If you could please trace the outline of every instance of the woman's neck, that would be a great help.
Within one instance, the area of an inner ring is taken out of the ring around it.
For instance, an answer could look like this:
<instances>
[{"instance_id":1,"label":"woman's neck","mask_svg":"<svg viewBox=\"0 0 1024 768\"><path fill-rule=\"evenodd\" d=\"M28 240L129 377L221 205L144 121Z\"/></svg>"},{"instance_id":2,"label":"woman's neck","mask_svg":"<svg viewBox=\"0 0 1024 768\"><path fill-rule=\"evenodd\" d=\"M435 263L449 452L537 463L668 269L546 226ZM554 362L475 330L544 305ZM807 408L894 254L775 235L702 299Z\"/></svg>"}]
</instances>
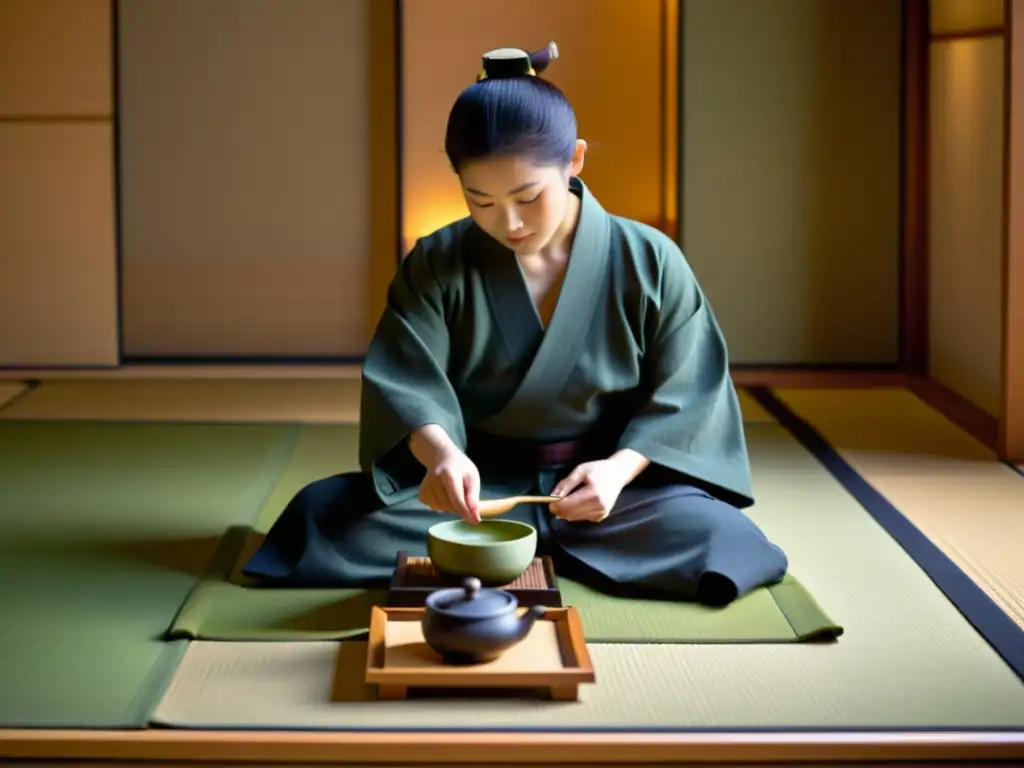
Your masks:
<instances>
[{"instance_id":1,"label":"woman's neck","mask_svg":"<svg viewBox=\"0 0 1024 768\"><path fill-rule=\"evenodd\" d=\"M521 257L521 261L525 263L531 262L535 265L551 266L563 266L568 260L580 214L581 200L574 194L570 193L567 208L566 215L561 224L547 244L541 248L539 252Z\"/></svg>"}]
</instances>

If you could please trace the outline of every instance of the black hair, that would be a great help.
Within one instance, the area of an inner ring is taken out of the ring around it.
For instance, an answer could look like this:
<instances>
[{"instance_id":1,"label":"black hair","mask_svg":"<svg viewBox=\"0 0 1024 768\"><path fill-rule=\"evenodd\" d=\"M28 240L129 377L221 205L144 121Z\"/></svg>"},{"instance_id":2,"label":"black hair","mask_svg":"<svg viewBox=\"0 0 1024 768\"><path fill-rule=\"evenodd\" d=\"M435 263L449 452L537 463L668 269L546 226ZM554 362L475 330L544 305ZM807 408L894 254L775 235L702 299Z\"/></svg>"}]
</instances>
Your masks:
<instances>
[{"instance_id":1,"label":"black hair","mask_svg":"<svg viewBox=\"0 0 1024 768\"><path fill-rule=\"evenodd\" d=\"M484 72L479 80L461 93L450 111L445 140L445 150L452 168L457 172L468 162L496 155L527 155L540 164L565 165L571 162L577 139L577 123L575 114L563 92L555 85L538 76L558 54L557 48L553 44L534 54L520 52L527 72L499 73L501 69L509 70L509 61L500 57L492 62L485 54Z\"/></svg>"}]
</instances>

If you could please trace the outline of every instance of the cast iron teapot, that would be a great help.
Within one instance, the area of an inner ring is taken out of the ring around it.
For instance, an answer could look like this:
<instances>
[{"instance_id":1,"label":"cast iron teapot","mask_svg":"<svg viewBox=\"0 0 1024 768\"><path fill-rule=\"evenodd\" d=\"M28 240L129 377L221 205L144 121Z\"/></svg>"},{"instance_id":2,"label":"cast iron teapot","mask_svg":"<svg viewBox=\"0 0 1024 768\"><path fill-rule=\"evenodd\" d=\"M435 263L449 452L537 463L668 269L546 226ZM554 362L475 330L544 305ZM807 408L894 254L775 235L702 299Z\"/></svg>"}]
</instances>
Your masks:
<instances>
[{"instance_id":1,"label":"cast iron teapot","mask_svg":"<svg viewBox=\"0 0 1024 768\"><path fill-rule=\"evenodd\" d=\"M425 642L449 664L476 664L495 660L525 637L537 619L546 613L543 605L532 606L522 617L518 615L518 602L515 596L505 590L482 588L480 579L468 576L461 587L436 590L426 597L426 610L421 624Z\"/></svg>"}]
</instances>

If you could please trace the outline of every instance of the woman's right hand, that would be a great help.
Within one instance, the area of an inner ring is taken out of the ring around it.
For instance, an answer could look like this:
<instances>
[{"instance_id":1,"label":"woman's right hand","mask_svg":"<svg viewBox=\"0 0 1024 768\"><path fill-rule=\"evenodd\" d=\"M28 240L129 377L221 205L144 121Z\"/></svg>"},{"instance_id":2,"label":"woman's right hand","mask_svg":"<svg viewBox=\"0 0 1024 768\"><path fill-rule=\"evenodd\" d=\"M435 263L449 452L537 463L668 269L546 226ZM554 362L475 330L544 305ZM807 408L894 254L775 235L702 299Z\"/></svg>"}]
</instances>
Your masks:
<instances>
[{"instance_id":1,"label":"woman's right hand","mask_svg":"<svg viewBox=\"0 0 1024 768\"><path fill-rule=\"evenodd\" d=\"M420 486L419 500L431 509L440 512L454 512L470 523L480 522L478 507L480 488L480 478L478 468L462 451L453 446L448 450L442 452L431 466L427 466L427 472Z\"/></svg>"}]
</instances>

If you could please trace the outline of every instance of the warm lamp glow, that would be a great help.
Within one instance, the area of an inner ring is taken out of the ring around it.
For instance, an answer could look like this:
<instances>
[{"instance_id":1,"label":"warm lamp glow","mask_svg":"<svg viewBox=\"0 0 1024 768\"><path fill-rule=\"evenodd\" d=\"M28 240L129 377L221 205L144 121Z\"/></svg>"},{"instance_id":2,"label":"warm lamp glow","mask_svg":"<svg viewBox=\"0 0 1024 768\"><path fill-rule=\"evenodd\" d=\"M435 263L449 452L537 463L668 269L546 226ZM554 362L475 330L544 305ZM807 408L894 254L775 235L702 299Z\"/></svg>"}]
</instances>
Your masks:
<instances>
[{"instance_id":1,"label":"warm lamp glow","mask_svg":"<svg viewBox=\"0 0 1024 768\"><path fill-rule=\"evenodd\" d=\"M972 39L950 41L951 70L950 74L954 81L953 85L956 92L961 97L978 87L979 81L979 49Z\"/></svg>"},{"instance_id":2,"label":"warm lamp glow","mask_svg":"<svg viewBox=\"0 0 1024 768\"><path fill-rule=\"evenodd\" d=\"M962 142L969 142L977 140L973 135L979 130L977 114L990 99L999 99L1003 84L998 71L992 72L991 65L994 59L991 49L999 41L990 39L974 40L967 39L948 42L947 89L945 96L948 112L950 139L958 145ZM970 152L956 154L954 161L968 172L979 161Z\"/></svg>"},{"instance_id":3,"label":"warm lamp glow","mask_svg":"<svg viewBox=\"0 0 1024 768\"><path fill-rule=\"evenodd\" d=\"M672 0L646 0L638 4L621 0L518 0L513 11L502 4L464 0L404 0L402 7L402 126L401 181L403 237L409 242L468 214L464 198L443 147L450 109L460 93L476 79L484 50L522 44L532 51L554 39L563 55L545 76L565 90L579 116L581 135L590 142L591 152L585 173L586 182L609 211L653 224L665 217L666 201L674 202L675 181L663 171L676 165L672 148L677 128L665 125L664 114L674 114L676 105L662 101L675 53L664 50L672 29Z\"/></svg>"},{"instance_id":4,"label":"warm lamp glow","mask_svg":"<svg viewBox=\"0 0 1024 768\"><path fill-rule=\"evenodd\" d=\"M425 236L451 223L464 218L468 215L468 210L463 199L459 197L455 201L444 199L451 195L439 193L436 200L426 201L411 199L406 202L405 221L406 225L403 237L403 243L406 254L415 243L417 239Z\"/></svg>"}]
</instances>

